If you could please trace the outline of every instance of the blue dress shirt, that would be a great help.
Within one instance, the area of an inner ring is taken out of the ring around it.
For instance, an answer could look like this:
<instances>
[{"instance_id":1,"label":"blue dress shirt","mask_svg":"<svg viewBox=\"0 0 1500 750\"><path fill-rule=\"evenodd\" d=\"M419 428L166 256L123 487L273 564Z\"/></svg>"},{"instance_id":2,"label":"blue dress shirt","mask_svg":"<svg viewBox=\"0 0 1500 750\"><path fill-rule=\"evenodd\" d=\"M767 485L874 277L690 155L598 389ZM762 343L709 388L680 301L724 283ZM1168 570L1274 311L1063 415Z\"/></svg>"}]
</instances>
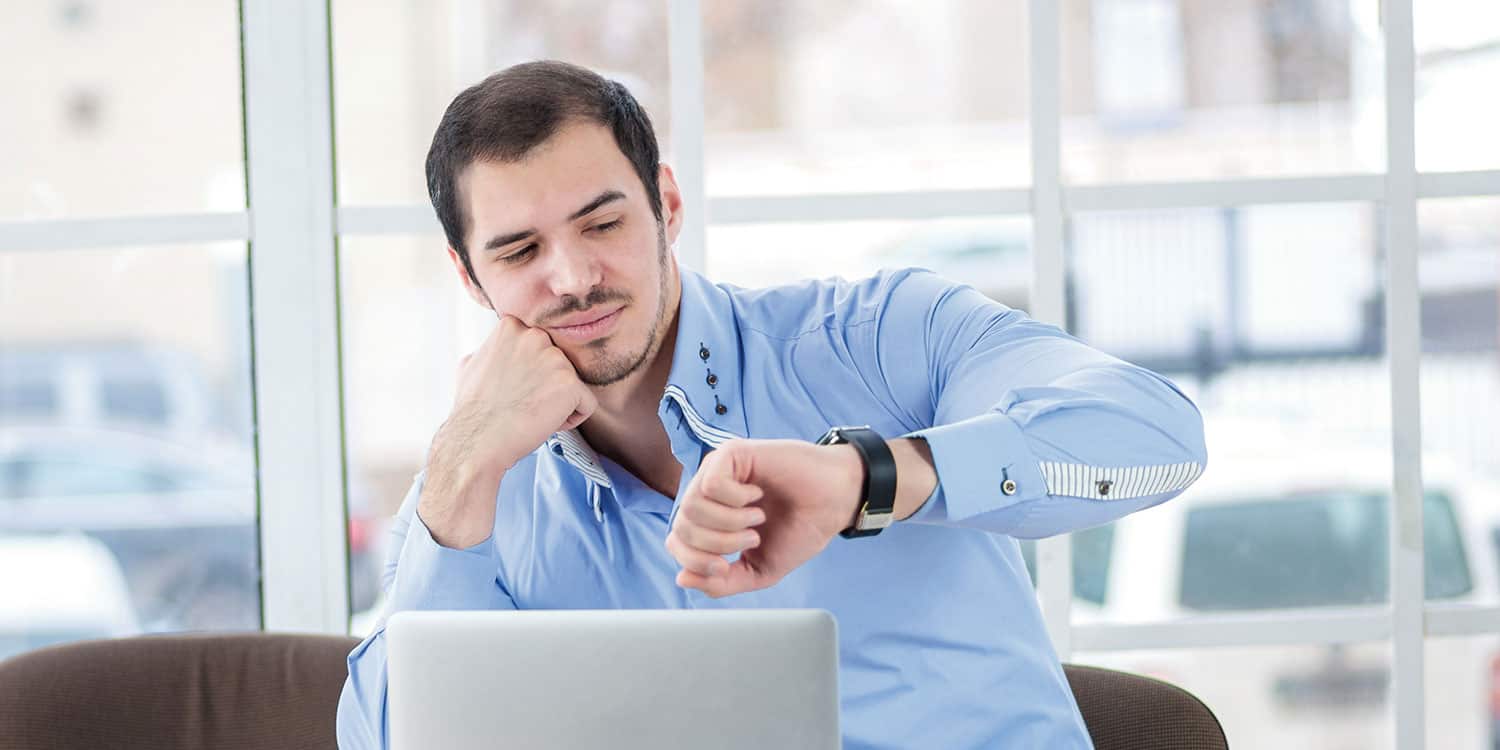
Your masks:
<instances>
[{"instance_id":1,"label":"blue dress shirt","mask_svg":"<svg viewBox=\"0 0 1500 750\"><path fill-rule=\"evenodd\" d=\"M929 442L940 486L914 516L869 539L834 538L824 551L771 588L716 600L673 583L679 568L664 546L675 503L588 446L577 432L558 433L508 472L499 490L493 538L465 550L440 547L415 514L422 478L419 473L394 522L385 577L389 612L416 609L693 608L822 608L836 616L840 637L841 724L846 748L1089 748L1090 741L1042 619L1017 542L1103 524L1174 497L1195 480L1207 464L1201 417L1193 403L1166 378L1091 348L1060 330L924 270L889 270L859 281L820 280L755 291L712 282L684 267L677 337L669 379L658 412L683 471L678 493L684 492L705 453L733 437L816 439L831 425L868 424L885 437L921 436ZM348 656L349 675L337 712L338 740L343 749L387 747L386 658L382 625Z\"/></svg>"}]
</instances>

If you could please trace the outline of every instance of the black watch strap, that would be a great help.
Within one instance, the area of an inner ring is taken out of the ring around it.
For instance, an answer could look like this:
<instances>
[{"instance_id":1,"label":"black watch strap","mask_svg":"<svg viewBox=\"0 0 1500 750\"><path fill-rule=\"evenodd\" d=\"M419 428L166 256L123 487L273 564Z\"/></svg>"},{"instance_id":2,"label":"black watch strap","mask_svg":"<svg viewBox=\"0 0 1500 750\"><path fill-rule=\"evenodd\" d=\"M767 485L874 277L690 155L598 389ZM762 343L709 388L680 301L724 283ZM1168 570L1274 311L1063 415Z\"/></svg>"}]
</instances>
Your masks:
<instances>
[{"instance_id":1,"label":"black watch strap","mask_svg":"<svg viewBox=\"0 0 1500 750\"><path fill-rule=\"evenodd\" d=\"M816 442L820 445L852 444L860 456L865 470L860 492L859 509L852 526L839 532L845 539L877 535L893 522L897 477L895 460L884 439L868 426L833 427Z\"/></svg>"}]
</instances>

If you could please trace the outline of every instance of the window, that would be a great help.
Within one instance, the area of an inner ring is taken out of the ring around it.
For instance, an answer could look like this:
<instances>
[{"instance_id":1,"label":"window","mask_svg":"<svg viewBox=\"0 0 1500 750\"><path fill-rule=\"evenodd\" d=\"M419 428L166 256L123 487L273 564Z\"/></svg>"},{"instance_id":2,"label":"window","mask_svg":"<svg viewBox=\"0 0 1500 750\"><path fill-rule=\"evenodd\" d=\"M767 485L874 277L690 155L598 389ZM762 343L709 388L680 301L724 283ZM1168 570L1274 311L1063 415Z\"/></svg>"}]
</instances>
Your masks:
<instances>
[{"instance_id":1,"label":"window","mask_svg":"<svg viewBox=\"0 0 1500 750\"><path fill-rule=\"evenodd\" d=\"M1095 183L1374 172L1384 166L1383 53L1376 0L1078 0L1062 3L1063 173L1069 183Z\"/></svg>"},{"instance_id":2,"label":"window","mask_svg":"<svg viewBox=\"0 0 1500 750\"><path fill-rule=\"evenodd\" d=\"M144 4L29 2L7 8L6 21L0 28L0 49L10 50L15 62L0 69L0 99L8 103L0 129L0 219L45 219L241 210L245 206L238 19L237 3L220 1L181 4L157 2Z\"/></svg>"},{"instance_id":3,"label":"window","mask_svg":"<svg viewBox=\"0 0 1500 750\"><path fill-rule=\"evenodd\" d=\"M804 0L771 3L736 1L702 3L706 183L708 195L753 195L1010 186L1027 181L1025 3L1018 0L982 3L955 0L918 4L889 0L855 3L829 3ZM858 60L859 75L850 75L852 60Z\"/></svg>"},{"instance_id":4,"label":"window","mask_svg":"<svg viewBox=\"0 0 1500 750\"><path fill-rule=\"evenodd\" d=\"M1073 594L1078 600L1096 605L1106 604L1115 530L1112 524L1074 532L1071 536L1071 551L1073 571ZM1021 547L1024 561L1034 586L1036 581L1036 553L1034 540L1022 540Z\"/></svg>"},{"instance_id":5,"label":"window","mask_svg":"<svg viewBox=\"0 0 1500 750\"><path fill-rule=\"evenodd\" d=\"M1074 536L1071 623L1067 586L1042 591L1064 658L1154 674L1182 684L1215 708L1236 745L1389 747L1425 728L1428 747L1492 747L1499 726L1500 470L1492 434L1500 418L1500 9L1466 0L654 1L357 3L345 0L268 13L262 3L27 3L10 10L0 42L33 63L0 70L0 570L52 571L42 589L31 576L0 576L0 611L50 624L0 633L0 654L79 637L259 625L263 577L267 626L343 631L345 596L363 633L377 614L383 525L448 407L454 366L490 321L468 301L442 256L442 240L427 203L422 160L442 108L459 89L517 60L563 57L625 81L653 115L668 161L699 178L682 259L719 280L762 286L808 275L856 277L887 265L925 265L1174 379L1202 408L1209 429L1210 467L1200 483L1174 502ZM255 405L294 415L297 434L341 426L342 449L319 459L320 477L339 477L347 461L347 493L330 482L310 495L323 522L347 503L349 591L318 582L333 578L340 558L318 544L285 542L304 497L254 491L261 481L301 473L256 442ZM295 375L317 380L305 403L284 397L283 379L252 367L252 334L337 306L342 361ZM317 276L329 308L305 300L305 288L271 276L258 289L304 289L259 301L251 314L250 254L300 252L333 244L335 272ZM1424 477L1396 500L1398 524L1422 498L1425 576L1389 576L1388 497L1395 477ZM326 177L330 185L300 204L334 215L292 216L287 206L246 206L246 187L285 161L308 165L306 176L264 189L289 190ZM89 447L45 492L22 491L20 458L46 445ZM325 83L332 117L284 120L274 150L256 146L266 112L317 110ZM150 562L180 575L144 588L141 549L176 549L181 556ZM1251 486L1268 466L1293 467L1298 487ZM303 48L258 66L269 40L296 40ZM1400 69L1407 41L1415 49L1413 80ZM314 91L310 101L282 102L278 90ZM150 485L132 494L83 489ZM149 543L122 546L126 527ZM182 461L174 446L212 456Z\"/></svg>"}]
</instances>

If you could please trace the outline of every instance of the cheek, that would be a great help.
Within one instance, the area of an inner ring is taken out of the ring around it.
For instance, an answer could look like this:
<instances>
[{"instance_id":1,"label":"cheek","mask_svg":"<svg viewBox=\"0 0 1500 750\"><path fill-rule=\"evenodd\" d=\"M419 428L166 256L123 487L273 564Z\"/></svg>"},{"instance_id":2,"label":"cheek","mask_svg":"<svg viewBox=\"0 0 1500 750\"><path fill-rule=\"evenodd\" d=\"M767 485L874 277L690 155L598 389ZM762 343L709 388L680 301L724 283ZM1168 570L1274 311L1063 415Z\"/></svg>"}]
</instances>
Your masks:
<instances>
[{"instance_id":1,"label":"cheek","mask_svg":"<svg viewBox=\"0 0 1500 750\"><path fill-rule=\"evenodd\" d=\"M545 295L535 293L533 285L513 274L502 281L492 278L480 277L489 296L497 315L510 315L519 319L528 325L534 325L538 318L550 309Z\"/></svg>"}]
</instances>

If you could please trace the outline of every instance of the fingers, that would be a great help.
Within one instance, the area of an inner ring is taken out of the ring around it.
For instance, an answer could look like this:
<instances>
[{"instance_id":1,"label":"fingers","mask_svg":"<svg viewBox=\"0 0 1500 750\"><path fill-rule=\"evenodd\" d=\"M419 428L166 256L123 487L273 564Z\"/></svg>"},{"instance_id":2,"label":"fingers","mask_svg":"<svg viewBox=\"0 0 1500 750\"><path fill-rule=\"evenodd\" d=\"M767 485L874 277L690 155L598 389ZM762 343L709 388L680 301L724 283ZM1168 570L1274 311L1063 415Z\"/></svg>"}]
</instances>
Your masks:
<instances>
[{"instance_id":1,"label":"fingers","mask_svg":"<svg viewBox=\"0 0 1500 750\"><path fill-rule=\"evenodd\" d=\"M669 552L684 570L693 572L706 577L722 574L728 570L730 564L719 555L711 552L691 547L683 542L681 536L674 533L668 537L666 545Z\"/></svg>"},{"instance_id":2,"label":"fingers","mask_svg":"<svg viewBox=\"0 0 1500 750\"><path fill-rule=\"evenodd\" d=\"M697 589L714 598L719 598L761 589L769 585L758 572L742 558L719 574L713 575L704 575L694 571L686 570L680 571L676 578L677 586L687 589Z\"/></svg>"},{"instance_id":3,"label":"fingers","mask_svg":"<svg viewBox=\"0 0 1500 750\"><path fill-rule=\"evenodd\" d=\"M669 543L674 535L680 544L692 550L722 555L733 554L757 546L760 541L759 533L752 529L733 531L722 531L703 528L689 523L676 524L669 537Z\"/></svg>"},{"instance_id":4,"label":"fingers","mask_svg":"<svg viewBox=\"0 0 1500 750\"><path fill-rule=\"evenodd\" d=\"M718 531L737 531L757 526L765 522L765 511L758 507L733 507L715 502L698 502L696 503L685 503L679 512L678 523L691 525Z\"/></svg>"}]
</instances>

